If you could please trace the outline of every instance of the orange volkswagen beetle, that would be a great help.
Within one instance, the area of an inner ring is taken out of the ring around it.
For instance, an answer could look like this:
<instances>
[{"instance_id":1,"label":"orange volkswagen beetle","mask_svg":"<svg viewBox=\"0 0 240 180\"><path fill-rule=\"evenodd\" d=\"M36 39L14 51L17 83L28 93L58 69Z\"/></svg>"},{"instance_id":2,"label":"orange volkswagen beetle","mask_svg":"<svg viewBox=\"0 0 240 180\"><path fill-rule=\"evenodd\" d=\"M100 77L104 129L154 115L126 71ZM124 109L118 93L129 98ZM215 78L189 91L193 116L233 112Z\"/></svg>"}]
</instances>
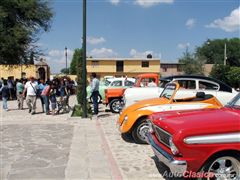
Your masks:
<instances>
[{"instance_id":1,"label":"orange volkswagen beetle","mask_svg":"<svg viewBox=\"0 0 240 180\"><path fill-rule=\"evenodd\" d=\"M148 130L148 125L147 121L148 116L155 112L159 112L175 110L199 109L210 108L219 108L223 106L213 95L206 94L203 92L199 92L195 95L197 96L182 99L181 97L178 97L178 90L180 87L178 83L169 83L165 88L161 94L159 98L144 100L138 102L130 106L123 110L119 117L118 121L119 129L123 137L133 138L136 143L144 144L147 143L145 135Z\"/></svg>"}]
</instances>

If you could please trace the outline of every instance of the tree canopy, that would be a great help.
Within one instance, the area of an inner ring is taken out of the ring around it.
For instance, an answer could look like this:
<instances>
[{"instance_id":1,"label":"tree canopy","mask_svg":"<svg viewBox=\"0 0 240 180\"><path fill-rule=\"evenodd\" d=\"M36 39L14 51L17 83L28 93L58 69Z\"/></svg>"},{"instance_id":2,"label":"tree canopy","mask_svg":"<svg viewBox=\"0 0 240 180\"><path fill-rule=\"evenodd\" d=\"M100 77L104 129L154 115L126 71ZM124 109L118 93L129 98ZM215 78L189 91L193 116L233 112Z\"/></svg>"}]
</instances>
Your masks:
<instances>
[{"instance_id":1,"label":"tree canopy","mask_svg":"<svg viewBox=\"0 0 240 180\"><path fill-rule=\"evenodd\" d=\"M64 68L59 71L63 74L69 74L69 68Z\"/></svg>"},{"instance_id":2,"label":"tree canopy","mask_svg":"<svg viewBox=\"0 0 240 180\"><path fill-rule=\"evenodd\" d=\"M211 70L210 76L220 80L226 83L235 88L240 88L240 67L225 65L227 66L220 64L215 64L213 67L212 72Z\"/></svg>"},{"instance_id":3,"label":"tree canopy","mask_svg":"<svg viewBox=\"0 0 240 180\"><path fill-rule=\"evenodd\" d=\"M75 49L74 52L72 60L70 66L70 73L75 75L77 74L77 70L78 62L82 62L82 49Z\"/></svg>"},{"instance_id":4,"label":"tree canopy","mask_svg":"<svg viewBox=\"0 0 240 180\"><path fill-rule=\"evenodd\" d=\"M223 39L207 40L201 47L197 47L196 52L197 55L200 56L205 57L206 61L206 63L211 64L223 64L224 62L224 55L225 43L226 45L226 55L227 57L226 64L232 66L240 66L240 39L238 38L234 38L230 39Z\"/></svg>"},{"instance_id":5,"label":"tree canopy","mask_svg":"<svg viewBox=\"0 0 240 180\"><path fill-rule=\"evenodd\" d=\"M38 40L38 35L49 30L51 25L51 18L53 17L53 13L48 1L42 0L10 0L1 0L0 3L0 64L20 64L18 63L28 64L33 63L33 58L39 55L41 52L39 48L36 44Z\"/></svg>"},{"instance_id":6,"label":"tree canopy","mask_svg":"<svg viewBox=\"0 0 240 180\"><path fill-rule=\"evenodd\" d=\"M183 67L182 65L182 70L183 70L185 74L203 74L204 68L204 61L200 58L202 57L197 57L193 54L192 54L186 50L186 52L182 55L184 56L179 59L179 63L185 64L184 65Z\"/></svg>"}]
</instances>

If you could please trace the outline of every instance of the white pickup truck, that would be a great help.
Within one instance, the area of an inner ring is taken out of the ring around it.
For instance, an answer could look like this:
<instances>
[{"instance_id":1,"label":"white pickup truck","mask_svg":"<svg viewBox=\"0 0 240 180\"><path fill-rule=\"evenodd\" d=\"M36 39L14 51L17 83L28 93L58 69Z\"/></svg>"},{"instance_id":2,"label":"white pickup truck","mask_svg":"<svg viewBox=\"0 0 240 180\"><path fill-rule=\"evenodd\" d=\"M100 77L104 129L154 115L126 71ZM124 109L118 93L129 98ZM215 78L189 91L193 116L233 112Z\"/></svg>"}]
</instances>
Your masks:
<instances>
[{"instance_id":1,"label":"white pickup truck","mask_svg":"<svg viewBox=\"0 0 240 180\"><path fill-rule=\"evenodd\" d=\"M140 87L142 88L136 87L130 88L125 91L123 97L123 108L127 107L141 100L159 97L165 86L168 82L178 82L182 88L177 92L176 97L182 98L195 96L197 92L205 92L205 94L209 94L213 95L224 105L225 105L238 93L235 90L226 84L216 79L204 76L196 75L177 75L175 76L171 76L163 78L161 78L161 82L159 86L160 87Z\"/></svg>"}]
</instances>

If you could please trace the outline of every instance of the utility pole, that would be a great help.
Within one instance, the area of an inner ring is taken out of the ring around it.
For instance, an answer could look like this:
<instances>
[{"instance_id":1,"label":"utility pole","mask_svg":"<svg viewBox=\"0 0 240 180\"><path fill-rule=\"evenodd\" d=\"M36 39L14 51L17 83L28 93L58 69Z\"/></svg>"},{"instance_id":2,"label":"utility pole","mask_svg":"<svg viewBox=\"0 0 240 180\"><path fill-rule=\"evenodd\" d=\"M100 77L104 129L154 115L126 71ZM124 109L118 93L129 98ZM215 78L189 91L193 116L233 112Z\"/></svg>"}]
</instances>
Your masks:
<instances>
[{"instance_id":1,"label":"utility pole","mask_svg":"<svg viewBox=\"0 0 240 180\"><path fill-rule=\"evenodd\" d=\"M226 52L227 47L226 46L226 42L224 45L224 66L226 66L227 55Z\"/></svg>"},{"instance_id":2,"label":"utility pole","mask_svg":"<svg viewBox=\"0 0 240 180\"><path fill-rule=\"evenodd\" d=\"M83 114L83 118L87 118L87 100L86 95L87 97L86 88L86 72L87 74L86 69L86 0L83 0L83 42L82 46L83 52L83 64L82 62L83 68L82 80L83 82L83 104L82 102L83 108L82 106Z\"/></svg>"}]
</instances>

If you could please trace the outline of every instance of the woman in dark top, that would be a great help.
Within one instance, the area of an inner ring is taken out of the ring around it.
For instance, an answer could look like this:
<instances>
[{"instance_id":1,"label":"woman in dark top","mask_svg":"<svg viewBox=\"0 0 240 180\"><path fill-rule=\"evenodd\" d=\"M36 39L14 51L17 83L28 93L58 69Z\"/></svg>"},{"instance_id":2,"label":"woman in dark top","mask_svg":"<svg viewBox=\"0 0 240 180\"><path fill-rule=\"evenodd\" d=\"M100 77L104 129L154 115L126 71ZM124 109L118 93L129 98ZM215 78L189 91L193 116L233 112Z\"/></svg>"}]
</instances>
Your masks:
<instances>
[{"instance_id":1,"label":"woman in dark top","mask_svg":"<svg viewBox=\"0 0 240 180\"><path fill-rule=\"evenodd\" d=\"M4 110L8 111L7 100L8 100L10 95L7 81L5 80L3 80L3 85L0 90L1 94L2 92L3 107Z\"/></svg>"}]
</instances>

